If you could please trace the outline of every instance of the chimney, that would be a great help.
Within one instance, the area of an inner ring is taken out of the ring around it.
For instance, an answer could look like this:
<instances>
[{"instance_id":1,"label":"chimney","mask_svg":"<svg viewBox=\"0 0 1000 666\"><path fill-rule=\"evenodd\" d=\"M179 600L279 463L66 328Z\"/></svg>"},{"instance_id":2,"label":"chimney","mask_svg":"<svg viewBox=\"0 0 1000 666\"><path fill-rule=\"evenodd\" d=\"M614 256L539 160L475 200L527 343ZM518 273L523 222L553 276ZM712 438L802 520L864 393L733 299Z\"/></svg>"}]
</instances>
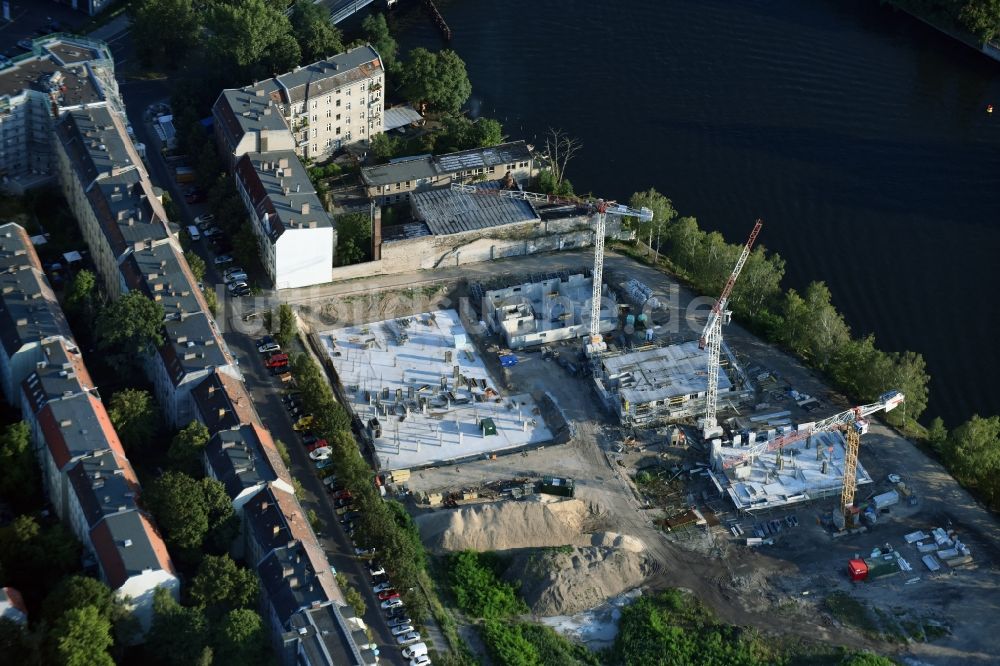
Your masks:
<instances>
[{"instance_id":1,"label":"chimney","mask_svg":"<svg viewBox=\"0 0 1000 666\"><path fill-rule=\"evenodd\" d=\"M218 418L223 418L226 416L227 410L224 408L219 407L218 412Z\"/></svg>"},{"instance_id":2,"label":"chimney","mask_svg":"<svg viewBox=\"0 0 1000 666\"><path fill-rule=\"evenodd\" d=\"M310 211L309 203L308 202L304 202L301 206L301 214L304 215L308 215ZM295 190L298 191L298 185Z\"/></svg>"},{"instance_id":3,"label":"chimney","mask_svg":"<svg viewBox=\"0 0 1000 666\"><path fill-rule=\"evenodd\" d=\"M274 525L273 528L273 536L276 537L279 535L281 529L279 525ZM263 507L266 507L266 503L264 503Z\"/></svg>"},{"instance_id":4,"label":"chimney","mask_svg":"<svg viewBox=\"0 0 1000 666\"><path fill-rule=\"evenodd\" d=\"M284 169L289 167L289 162L288 158L280 158L279 161L279 167L283 169Z\"/></svg>"}]
</instances>

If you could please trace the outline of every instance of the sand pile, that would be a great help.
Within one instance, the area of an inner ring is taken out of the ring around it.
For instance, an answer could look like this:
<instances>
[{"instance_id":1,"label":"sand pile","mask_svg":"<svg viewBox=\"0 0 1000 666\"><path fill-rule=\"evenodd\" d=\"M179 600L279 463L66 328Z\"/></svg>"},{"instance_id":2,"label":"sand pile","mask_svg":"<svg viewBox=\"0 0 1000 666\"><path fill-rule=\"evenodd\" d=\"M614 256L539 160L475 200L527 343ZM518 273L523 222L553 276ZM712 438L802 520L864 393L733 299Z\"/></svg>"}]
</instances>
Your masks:
<instances>
[{"instance_id":1,"label":"sand pile","mask_svg":"<svg viewBox=\"0 0 1000 666\"><path fill-rule=\"evenodd\" d=\"M578 499L566 499L538 496L516 502L510 501L469 506L450 511L441 511L416 517L416 521L425 545L435 552L467 550L486 551L561 546L580 542L585 519L592 514L586 503Z\"/></svg>"},{"instance_id":2,"label":"sand pile","mask_svg":"<svg viewBox=\"0 0 1000 666\"><path fill-rule=\"evenodd\" d=\"M534 614L546 616L574 614L596 606L610 598L639 586L652 573L653 563L644 553L631 550L596 546L564 548L540 552L517 554L503 576L507 581L521 584L520 593Z\"/></svg>"}]
</instances>

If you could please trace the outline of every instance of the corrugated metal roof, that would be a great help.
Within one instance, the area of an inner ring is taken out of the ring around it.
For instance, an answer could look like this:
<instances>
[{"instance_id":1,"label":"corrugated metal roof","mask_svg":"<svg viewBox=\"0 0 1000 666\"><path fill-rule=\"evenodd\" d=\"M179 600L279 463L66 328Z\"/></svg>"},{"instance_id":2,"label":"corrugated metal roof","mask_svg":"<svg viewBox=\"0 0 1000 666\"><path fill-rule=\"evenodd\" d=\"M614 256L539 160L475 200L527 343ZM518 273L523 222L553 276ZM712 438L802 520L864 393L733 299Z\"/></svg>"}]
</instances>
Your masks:
<instances>
[{"instance_id":1,"label":"corrugated metal roof","mask_svg":"<svg viewBox=\"0 0 1000 666\"><path fill-rule=\"evenodd\" d=\"M530 203L526 201L499 197L488 194L470 194L444 189L412 194L412 205L417 217L423 220L434 235L446 235L505 225L535 221L540 220ZM483 185L482 190L497 189L493 186Z\"/></svg>"}]
</instances>

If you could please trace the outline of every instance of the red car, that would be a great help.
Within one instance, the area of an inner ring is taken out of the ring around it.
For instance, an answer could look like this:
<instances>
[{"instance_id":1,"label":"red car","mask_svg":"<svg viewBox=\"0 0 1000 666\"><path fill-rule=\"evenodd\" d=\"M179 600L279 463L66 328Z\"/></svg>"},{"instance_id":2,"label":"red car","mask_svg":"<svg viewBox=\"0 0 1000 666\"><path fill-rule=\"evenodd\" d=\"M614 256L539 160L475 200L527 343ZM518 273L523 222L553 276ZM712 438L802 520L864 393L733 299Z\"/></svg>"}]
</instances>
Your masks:
<instances>
[{"instance_id":1,"label":"red car","mask_svg":"<svg viewBox=\"0 0 1000 666\"><path fill-rule=\"evenodd\" d=\"M378 601L386 601L392 599L396 599L400 598L400 593L394 589L390 589L382 592L377 595Z\"/></svg>"},{"instance_id":2,"label":"red car","mask_svg":"<svg viewBox=\"0 0 1000 666\"><path fill-rule=\"evenodd\" d=\"M204 190L196 189L185 192L185 201L189 204L201 203L207 201L207 195Z\"/></svg>"},{"instance_id":3,"label":"red car","mask_svg":"<svg viewBox=\"0 0 1000 666\"><path fill-rule=\"evenodd\" d=\"M327 447L329 445L325 439L321 439L306 445L307 451L311 452L319 448Z\"/></svg>"},{"instance_id":4,"label":"red car","mask_svg":"<svg viewBox=\"0 0 1000 666\"><path fill-rule=\"evenodd\" d=\"M271 355L265 362L265 366L269 368L275 368L287 366L289 363L289 358L287 354L281 353Z\"/></svg>"},{"instance_id":5,"label":"red car","mask_svg":"<svg viewBox=\"0 0 1000 666\"><path fill-rule=\"evenodd\" d=\"M334 493L334 499L350 499L351 495L350 491L345 489L346 490L339 490Z\"/></svg>"}]
</instances>

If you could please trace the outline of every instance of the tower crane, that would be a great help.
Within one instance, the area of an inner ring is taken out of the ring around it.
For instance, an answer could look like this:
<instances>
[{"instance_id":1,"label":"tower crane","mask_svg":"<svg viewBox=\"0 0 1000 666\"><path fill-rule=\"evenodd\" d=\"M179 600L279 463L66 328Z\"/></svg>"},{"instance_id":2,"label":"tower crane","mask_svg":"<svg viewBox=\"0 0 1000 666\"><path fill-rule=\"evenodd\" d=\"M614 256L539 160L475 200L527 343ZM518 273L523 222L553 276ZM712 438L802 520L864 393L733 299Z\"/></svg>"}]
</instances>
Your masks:
<instances>
[{"instance_id":1,"label":"tower crane","mask_svg":"<svg viewBox=\"0 0 1000 666\"><path fill-rule=\"evenodd\" d=\"M877 402L854 407L812 424L807 427L733 453L722 453L722 468L728 469L751 461L758 456L771 451L778 451L785 447L819 433L835 430L844 430L846 442L844 465L844 477L841 495L841 507L846 520L854 503L856 485L857 461L861 435L867 432L870 423L868 417L878 412L888 412L900 405L906 398L900 390L891 390L881 395Z\"/></svg>"},{"instance_id":2,"label":"tower crane","mask_svg":"<svg viewBox=\"0 0 1000 666\"><path fill-rule=\"evenodd\" d=\"M709 315L699 340L699 347L703 349L708 348L707 386L706 395L706 409L703 421L703 436L706 440L721 433L716 417L718 394L718 380L721 358L722 325L729 322L732 312L727 310L728 301L734 286L750 254L753 245L763 225L762 221L758 219L729 278Z\"/></svg>"},{"instance_id":3,"label":"tower crane","mask_svg":"<svg viewBox=\"0 0 1000 666\"><path fill-rule=\"evenodd\" d=\"M452 190L472 194L490 195L539 203L547 203L585 205L596 218L594 249L593 285L591 305L589 339L585 346L586 355L593 358L600 355L607 348L600 331L600 312L602 289L606 224L606 216L635 217L644 222L653 221L653 211L646 207L635 209L625 205L602 199L586 199L529 192L517 190L486 188L454 183L450 186Z\"/></svg>"}]
</instances>

